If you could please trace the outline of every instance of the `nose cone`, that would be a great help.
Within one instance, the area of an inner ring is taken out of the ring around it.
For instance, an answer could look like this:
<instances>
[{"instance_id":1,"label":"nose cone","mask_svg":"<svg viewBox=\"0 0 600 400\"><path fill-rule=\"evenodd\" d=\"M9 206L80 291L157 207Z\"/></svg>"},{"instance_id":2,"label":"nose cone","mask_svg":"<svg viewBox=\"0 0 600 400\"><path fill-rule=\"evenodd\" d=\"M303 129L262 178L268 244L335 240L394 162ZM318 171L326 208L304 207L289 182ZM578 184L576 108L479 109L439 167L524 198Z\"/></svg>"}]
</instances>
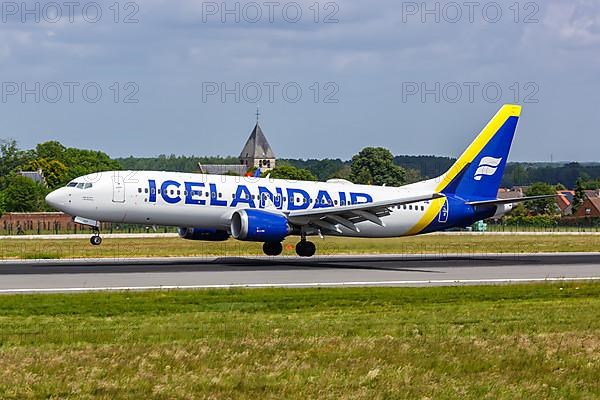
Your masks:
<instances>
[{"instance_id":1,"label":"nose cone","mask_svg":"<svg viewBox=\"0 0 600 400\"><path fill-rule=\"evenodd\" d=\"M46 197L45 200L47 204L56 209L61 210L61 208L64 204L64 199L65 197L62 188L49 193Z\"/></svg>"}]
</instances>

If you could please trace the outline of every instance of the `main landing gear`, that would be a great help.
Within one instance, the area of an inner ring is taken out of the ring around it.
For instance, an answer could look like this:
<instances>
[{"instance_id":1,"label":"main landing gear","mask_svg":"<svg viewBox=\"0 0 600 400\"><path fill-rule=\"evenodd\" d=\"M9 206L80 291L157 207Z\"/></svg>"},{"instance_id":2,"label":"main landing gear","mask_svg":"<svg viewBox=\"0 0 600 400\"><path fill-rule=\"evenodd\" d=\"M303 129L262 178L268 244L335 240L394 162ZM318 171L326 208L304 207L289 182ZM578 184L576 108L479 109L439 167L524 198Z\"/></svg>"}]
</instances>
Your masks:
<instances>
[{"instance_id":1,"label":"main landing gear","mask_svg":"<svg viewBox=\"0 0 600 400\"><path fill-rule=\"evenodd\" d=\"M281 254L283 250L283 245L279 242L265 242L263 245L263 251L266 255L271 256L277 256Z\"/></svg>"},{"instance_id":2,"label":"main landing gear","mask_svg":"<svg viewBox=\"0 0 600 400\"><path fill-rule=\"evenodd\" d=\"M315 244L303 238L296 246L296 252L298 256L303 257L311 257L315 254L316 250ZM277 256L281 254L283 250L283 245L279 242L265 242L263 245L263 252L268 256Z\"/></svg>"},{"instance_id":3,"label":"main landing gear","mask_svg":"<svg viewBox=\"0 0 600 400\"><path fill-rule=\"evenodd\" d=\"M314 243L306 240L306 235L302 233L301 237L301 241L296 245L296 252L298 256L303 257L311 257L315 254L316 250L316 247Z\"/></svg>"},{"instance_id":4,"label":"main landing gear","mask_svg":"<svg viewBox=\"0 0 600 400\"><path fill-rule=\"evenodd\" d=\"M93 236L91 236L90 241L91 244L95 246L97 246L101 244L102 243L102 239L100 235L100 232L98 228L93 228Z\"/></svg>"}]
</instances>

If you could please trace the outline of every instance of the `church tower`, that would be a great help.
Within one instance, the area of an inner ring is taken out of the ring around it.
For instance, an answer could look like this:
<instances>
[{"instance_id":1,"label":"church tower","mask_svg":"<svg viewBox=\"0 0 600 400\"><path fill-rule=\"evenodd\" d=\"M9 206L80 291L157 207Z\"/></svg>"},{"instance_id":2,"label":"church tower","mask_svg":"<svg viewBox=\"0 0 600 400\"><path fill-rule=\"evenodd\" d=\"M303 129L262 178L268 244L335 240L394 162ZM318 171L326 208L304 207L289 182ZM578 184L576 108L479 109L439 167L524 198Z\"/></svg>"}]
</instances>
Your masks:
<instances>
[{"instance_id":1,"label":"church tower","mask_svg":"<svg viewBox=\"0 0 600 400\"><path fill-rule=\"evenodd\" d=\"M240 154L239 158L242 165L249 169L253 167L259 168L263 171L271 170L275 167L276 159L274 153L263 132L259 124L259 113L257 108L257 121L255 126Z\"/></svg>"}]
</instances>

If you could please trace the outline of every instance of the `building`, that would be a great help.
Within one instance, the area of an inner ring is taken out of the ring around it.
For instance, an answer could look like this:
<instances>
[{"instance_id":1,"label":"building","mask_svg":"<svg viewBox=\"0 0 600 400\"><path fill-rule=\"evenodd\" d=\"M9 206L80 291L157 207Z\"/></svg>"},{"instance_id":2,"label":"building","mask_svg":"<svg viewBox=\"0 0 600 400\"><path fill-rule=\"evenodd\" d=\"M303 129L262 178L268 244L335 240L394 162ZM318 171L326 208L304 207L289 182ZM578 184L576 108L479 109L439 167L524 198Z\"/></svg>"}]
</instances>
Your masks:
<instances>
[{"instance_id":1,"label":"building","mask_svg":"<svg viewBox=\"0 0 600 400\"><path fill-rule=\"evenodd\" d=\"M215 164L205 165L198 163L198 167L201 173L205 174L216 175L234 175L241 176L245 175L248 169L245 165L241 164L234 164L230 165L220 164Z\"/></svg>"},{"instance_id":2,"label":"building","mask_svg":"<svg viewBox=\"0 0 600 400\"><path fill-rule=\"evenodd\" d=\"M600 197L600 189L596 190L584 190L584 194L586 198L595 198Z\"/></svg>"},{"instance_id":3,"label":"building","mask_svg":"<svg viewBox=\"0 0 600 400\"><path fill-rule=\"evenodd\" d=\"M18 171L17 174L18 175L28 178L39 184L46 186L46 182L41 169L36 170L38 171Z\"/></svg>"},{"instance_id":4,"label":"building","mask_svg":"<svg viewBox=\"0 0 600 400\"><path fill-rule=\"evenodd\" d=\"M572 205L575 196L575 192L571 190L561 190L557 191L557 195L556 199L558 208L560 209L561 215L566 216L571 215L573 210Z\"/></svg>"},{"instance_id":5,"label":"building","mask_svg":"<svg viewBox=\"0 0 600 400\"><path fill-rule=\"evenodd\" d=\"M574 215L578 218L600 218L600 197L595 197L591 198L587 197L583 202Z\"/></svg>"},{"instance_id":6,"label":"building","mask_svg":"<svg viewBox=\"0 0 600 400\"><path fill-rule=\"evenodd\" d=\"M273 169L276 164L276 158L274 153L259 124L257 111L257 121L255 126L245 144L239 156L239 164L231 165L217 164L219 165L206 165L198 164L199 171L206 174L223 175L235 175L244 176L251 168L259 168L263 172Z\"/></svg>"},{"instance_id":7,"label":"building","mask_svg":"<svg viewBox=\"0 0 600 400\"><path fill-rule=\"evenodd\" d=\"M524 193L522 188L520 187L516 187L511 189L505 188L501 188L499 189L497 194L497 198L501 199L505 199L520 198L524 197Z\"/></svg>"},{"instance_id":8,"label":"building","mask_svg":"<svg viewBox=\"0 0 600 400\"><path fill-rule=\"evenodd\" d=\"M600 192L593 190L585 190L585 198L582 204L578 208L574 215L575 217L580 218L600 218Z\"/></svg>"},{"instance_id":9,"label":"building","mask_svg":"<svg viewBox=\"0 0 600 400\"><path fill-rule=\"evenodd\" d=\"M274 169L276 163L276 159L272 149L261 129L258 120L252 132L240 154L239 158L242 165L249 169L253 167L259 168L263 171Z\"/></svg>"}]
</instances>

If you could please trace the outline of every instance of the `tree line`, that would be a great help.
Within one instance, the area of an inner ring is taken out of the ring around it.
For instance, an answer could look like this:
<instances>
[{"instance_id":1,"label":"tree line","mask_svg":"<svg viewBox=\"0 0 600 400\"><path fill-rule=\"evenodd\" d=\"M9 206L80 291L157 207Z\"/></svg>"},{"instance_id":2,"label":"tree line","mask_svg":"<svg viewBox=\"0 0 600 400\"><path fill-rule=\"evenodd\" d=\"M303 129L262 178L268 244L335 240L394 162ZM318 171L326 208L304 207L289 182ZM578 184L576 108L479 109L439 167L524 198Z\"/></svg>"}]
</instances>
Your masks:
<instances>
[{"instance_id":1,"label":"tree line","mask_svg":"<svg viewBox=\"0 0 600 400\"><path fill-rule=\"evenodd\" d=\"M66 147L55 140L38 144L34 149L22 150L13 139L0 141L0 211L40 211L48 209L44 202L45 195L50 191L64 185L78 176L102 171L123 169L198 172L198 164L236 164L240 161L235 157L205 157L168 155L160 155L156 157L131 157L111 159L105 152ZM349 160L333 159L278 159L276 169L263 174L274 178L321 181L332 179L344 179L359 184L398 186L441 175L455 162L454 158L431 156L393 156L389 150L379 147L366 147ZM529 194L549 194L566 187L576 189L576 206L581 203L584 189L596 189L600 187L600 164L582 164L578 163L556 164L512 163L507 166L502 183L503 187L530 186ZM547 214L555 212L550 200L533 203L525 209L521 207L515 214ZM40 184L19 174L23 171L42 171L46 184Z\"/></svg>"},{"instance_id":2,"label":"tree line","mask_svg":"<svg viewBox=\"0 0 600 400\"><path fill-rule=\"evenodd\" d=\"M121 169L119 162L110 158L107 154L99 151L85 150L74 148L69 148L56 141L50 141L38 144L35 149L23 150L19 148L15 140L0 140L0 212L25 212L50 210L44 201L46 194L55 189L64 185L76 177L96 172L110 170ZM20 174L25 171L42 171L45 183L37 182Z\"/></svg>"},{"instance_id":3,"label":"tree line","mask_svg":"<svg viewBox=\"0 0 600 400\"><path fill-rule=\"evenodd\" d=\"M502 182L503 187L511 188L517 186L529 186L537 182L543 182L553 185L562 185L573 190L578 180L589 181L600 180L600 163L532 163L514 162L507 165ZM181 156L172 154L153 157L131 157L115 159L123 169L140 170L155 170L193 172L197 171L198 163L206 165L217 164L238 164L238 158L217 156L213 157ZM410 183L439 176L449 169L457 159L449 157L397 155L392 158L393 164L404 169L406 182ZM350 179L352 160L332 159L301 159L285 158L277 160L277 164L291 166L308 171L318 180L323 181L334 178Z\"/></svg>"}]
</instances>

